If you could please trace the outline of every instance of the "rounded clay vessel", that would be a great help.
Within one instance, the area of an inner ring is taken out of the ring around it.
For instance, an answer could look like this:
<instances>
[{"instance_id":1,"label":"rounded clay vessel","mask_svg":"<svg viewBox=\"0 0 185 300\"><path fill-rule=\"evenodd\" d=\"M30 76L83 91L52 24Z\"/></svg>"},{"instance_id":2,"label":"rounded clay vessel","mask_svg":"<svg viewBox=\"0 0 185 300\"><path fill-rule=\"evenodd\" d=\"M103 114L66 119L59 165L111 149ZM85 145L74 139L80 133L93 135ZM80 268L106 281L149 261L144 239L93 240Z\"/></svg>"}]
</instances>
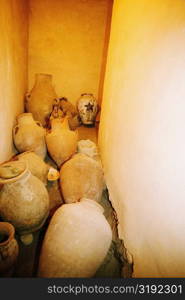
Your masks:
<instances>
[{"instance_id":1,"label":"rounded clay vessel","mask_svg":"<svg viewBox=\"0 0 185 300\"><path fill-rule=\"evenodd\" d=\"M81 199L81 201L77 203L69 204L64 205L56 211L52 218L46 233L43 244L40 258L38 276L41 277L67 277L71 278L86 277L92 277L96 272L103 261L107 253L111 243L112 237L112 233L109 225L103 214L103 208L95 201L87 199Z\"/></svg>"},{"instance_id":2,"label":"rounded clay vessel","mask_svg":"<svg viewBox=\"0 0 185 300\"><path fill-rule=\"evenodd\" d=\"M27 164L29 170L32 174L33 175L40 179L46 186L47 182L47 178L49 170L49 165L48 165L44 162L42 158L35 153L31 151L26 151L28 152L24 152L16 156L16 160L17 159L20 161L25 161Z\"/></svg>"},{"instance_id":3,"label":"rounded clay vessel","mask_svg":"<svg viewBox=\"0 0 185 300\"><path fill-rule=\"evenodd\" d=\"M81 94L81 96L77 101L77 107L81 120L84 125L90 125L94 124L96 116L98 109L97 101L93 95L94 94L88 93L83 93L85 94Z\"/></svg>"},{"instance_id":4,"label":"rounded clay vessel","mask_svg":"<svg viewBox=\"0 0 185 300\"><path fill-rule=\"evenodd\" d=\"M30 113L22 113L24 114L20 114L17 118L17 123L18 123L13 129L13 137L15 146L20 153L27 151L33 151L42 158L44 159L46 155L46 151L45 134L45 130L40 123L34 120L32 114Z\"/></svg>"},{"instance_id":5,"label":"rounded clay vessel","mask_svg":"<svg viewBox=\"0 0 185 300\"><path fill-rule=\"evenodd\" d=\"M56 163L59 167L75 153L77 149L77 145L78 137L77 132L69 129L68 121L68 117L64 117L66 118L61 123L60 119L53 119L51 125L51 132L46 135L46 140L48 151L51 157Z\"/></svg>"},{"instance_id":6,"label":"rounded clay vessel","mask_svg":"<svg viewBox=\"0 0 185 300\"><path fill-rule=\"evenodd\" d=\"M99 162L88 156L82 153L76 154L61 167L60 174L60 183L63 196L66 203L71 203L79 201L83 197L87 198L92 199L99 202L101 199L102 193L104 186L104 180L103 171L101 166Z\"/></svg>"},{"instance_id":7,"label":"rounded clay vessel","mask_svg":"<svg viewBox=\"0 0 185 300\"><path fill-rule=\"evenodd\" d=\"M9 222L13 224L17 232L22 235L30 233L35 231L39 229L44 223L49 213L49 198L48 193L43 182L39 179L31 174L31 173L26 166L26 163L22 161L14 161L0 165L0 184L4 184L0 191L0 215L3 220Z\"/></svg>"}]
</instances>

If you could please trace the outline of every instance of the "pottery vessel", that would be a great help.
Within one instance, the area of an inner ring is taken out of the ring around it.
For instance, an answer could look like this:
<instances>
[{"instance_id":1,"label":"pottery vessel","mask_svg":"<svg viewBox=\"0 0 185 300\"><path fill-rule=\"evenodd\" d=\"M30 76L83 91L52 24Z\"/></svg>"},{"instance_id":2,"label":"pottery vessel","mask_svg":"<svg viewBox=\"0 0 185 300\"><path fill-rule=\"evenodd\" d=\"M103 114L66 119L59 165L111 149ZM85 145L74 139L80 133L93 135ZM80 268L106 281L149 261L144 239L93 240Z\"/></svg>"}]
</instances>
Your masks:
<instances>
[{"instance_id":1,"label":"pottery vessel","mask_svg":"<svg viewBox=\"0 0 185 300\"><path fill-rule=\"evenodd\" d=\"M61 123L60 119L56 119L52 120L51 125L51 132L46 135L46 142L49 154L50 154L51 158L55 161L59 168L66 160L67 160L76 152L77 146L78 137L77 132L69 130L69 126L68 121L68 117L64 117L66 118Z\"/></svg>"},{"instance_id":2,"label":"pottery vessel","mask_svg":"<svg viewBox=\"0 0 185 300\"><path fill-rule=\"evenodd\" d=\"M77 150L78 148L78 153L83 153L92 158L96 159L98 156L98 151L97 147L95 143L88 139L86 140L80 140L78 141L78 145Z\"/></svg>"},{"instance_id":3,"label":"pottery vessel","mask_svg":"<svg viewBox=\"0 0 185 300\"><path fill-rule=\"evenodd\" d=\"M26 109L27 111L32 113L35 120L36 120L40 121L43 126L46 126L49 119L49 117L52 111L53 102L56 97L57 97L56 93L52 84L52 75L48 74L45 74L39 73L35 75L35 83L30 93L27 93L26 98Z\"/></svg>"},{"instance_id":4,"label":"pottery vessel","mask_svg":"<svg viewBox=\"0 0 185 300\"><path fill-rule=\"evenodd\" d=\"M0 222L0 276L5 277L3 276L11 275L12 271L17 259L19 250L18 244L14 236L15 232L15 230L13 226L9 223L5 222Z\"/></svg>"},{"instance_id":5,"label":"pottery vessel","mask_svg":"<svg viewBox=\"0 0 185 300\"><path fill-rule=\"evenodd\" d=\"M25 162L21 161L11 161L11 162L0 165L0 184L4 184L0 192L0 215L3 220L9 222L14 225L17 232L21 235L27 234L35 231L39 229L44 223L49 213L49 198L48 193L43 182L39 179L31 174L27 167Z\"/></svg>"},{"instance_id":6,"label":"pottery vessel","mask_svg":"<svg viewBox=\"0 0 185 300\"><path fill-rule=\"evenodd\" d=\"M83 197L87 198L92 199L99 202L101 199L102 193L104 186L104 182L103 171L99 162L88 156L82 153L79 153L75 155L62 166L60 172L60 183L63 196L65 203L71 203L79 201Z\"/></svg>"},{"instance_id":7,"label":"pottery vessel","mask_svg":"<svg viewBox=\"0 0 185 300\"><path fill-rule=\"evenodd\" d=\"M81 96L77 101L77 107L81 120L84 125L90 125L94 124L96 116L98 110L98 106L97 101L93 95L94 94L88 93L83 93L85 94L81 94Z\"/></svg>"},{"instance_id":8,"label":"pottery vessel","mask_svg":"<svg viewBox=\"0 0 185 300\"><path fill-rule=\"evenodd\" d=\"M68 278L91 277L94 275L104 259L110 246L112 238L112 233L109 225L103 214L103 208L99 204L92 200L82 198L80 202L71 204L64 205L57 210L52 218L46 233L43 244L40 259L38 276L41 277L70 277Z\"/></svg>"},{"instance_id":9,"label":"pottery vessel","mask_svg":"<svg viewBox=\"0 0 185 300\"><path fill-rule=\"evenodd\" d=\"M29 170L32 174L33 175L40 179L46 186L47 182L47 178L49 170L49 165L48 165L44 162L42 158L35 153L31 151L26 151L28 152L24 152L16 156L15 159L19 160L20 161L25 161L27 164Z\"/></svg>"},{"instance_id":10,"label":"pottery vessel","mask_svg":"<svg viewBox=\"0 0 185 300\"><path fill-rule=\"evenodd\" d=\"M30 113L21 113L17 118L17 123L18 123L13 129L13 138L15 146L20 153L22 152L29 151L33 151L42 158L44 159L46 155L47 149L46 151L45 134L45 130L40 123L40 122L34 120L32 114Z\"/></svg>"}]
</instances>

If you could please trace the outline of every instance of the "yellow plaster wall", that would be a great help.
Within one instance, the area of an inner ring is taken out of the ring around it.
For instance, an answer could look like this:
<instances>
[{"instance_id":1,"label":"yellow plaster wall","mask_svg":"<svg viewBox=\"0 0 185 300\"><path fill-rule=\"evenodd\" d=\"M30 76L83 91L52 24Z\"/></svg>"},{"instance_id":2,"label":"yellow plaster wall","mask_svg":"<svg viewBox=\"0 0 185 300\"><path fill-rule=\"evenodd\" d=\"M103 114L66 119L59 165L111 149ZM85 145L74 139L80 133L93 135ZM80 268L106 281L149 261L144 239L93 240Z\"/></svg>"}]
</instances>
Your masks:
<instances>
[{"instance_id":1,"label":"yellow plaster wall","mask_svg":"<svg viewBox=\"0 0 185 300\"><path fill-rule=\"evenodd\" d=\"M107 23L111 20L106 16L110 15L112 0L30 0L29 31L29 88L33 87L35 73L48 73L53 74L53 83L56 89L58 96L66 96L70 101L75 102L82 92L92 92L96 97L101 98L102 81L100 84L100 77L104 75L101 70L104 66L102 61L106 53L105 36L107 33Z\"/></svg>"},{"instance_id":2,"label":"yellow plaster wall","mask_svg":"<svg viewBox=\"0 0 185 300\"><path fill-rule=\"evenodd\" d=\"M99 144L105 171L106 180L112 201L118 215L120 236L124 239L126 246L134 259L134 277L185 277L185 153L185 0L114 0L112 24L103 99L99 139Z\"/></svg>"},{"instance_id":3,"label":"yellow plaster wall","mask_svg":"<svg viewBox=\"0 0 185 300\"><path fill-rule=\"evenodd\" d=\"M23 0L0 0L0 73L0 163L10 158L13 152L12 135L12 127L15 120L15 116L23 111L23 101L27 86L27 45L28 31L27 25L28 21L27 8L27 2Z\"/></svg>"}]
</instances>

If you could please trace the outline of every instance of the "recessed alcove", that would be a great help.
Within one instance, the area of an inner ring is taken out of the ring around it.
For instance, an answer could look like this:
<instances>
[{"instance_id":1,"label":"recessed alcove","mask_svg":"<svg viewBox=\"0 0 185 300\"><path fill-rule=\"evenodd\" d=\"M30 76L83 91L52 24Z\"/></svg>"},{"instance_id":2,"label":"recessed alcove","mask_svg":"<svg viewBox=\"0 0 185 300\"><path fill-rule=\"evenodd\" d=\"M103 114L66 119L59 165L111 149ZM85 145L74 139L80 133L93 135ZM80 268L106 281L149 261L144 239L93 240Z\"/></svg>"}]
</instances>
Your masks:
<instances>
[{"instance_id":1,"label":"recessed alcove","mask_svg":"<svg viewBox=\"0 0 185 300\"><path fill-rule=\"evenodd\" d=\"M185 72L185 37L184 33L185 23L185 0L158 0L152 1L142 0L22 0L0 0L0 164L9 160L17 153L12 141L12 129L15 124L17 116L24 111L25 94L33 87L36 73L52 74L52 81L58 97L67 97L74 106L81 93L93 93L98 102L101 114L94 127L79 126L79 139L91 139L98 144L104 171L106 186L102 199L106 217L110 224L115 238L108 256L96 275L101 278L107 271L108 261L112 256L116 272L109 272L110 276L137 277L185 277L184 206L184 182L185 162L184 158L185 146L184 138L185 124L184 120L185 108L184 102L185 94L184 82ZM36 276L40 245L48 224L35 234L33 245L21 246L19 266L14 274L19 277ZM50 191L50 197L59 197L58 190L54 193Z\"/></svg>"}]
</instances>

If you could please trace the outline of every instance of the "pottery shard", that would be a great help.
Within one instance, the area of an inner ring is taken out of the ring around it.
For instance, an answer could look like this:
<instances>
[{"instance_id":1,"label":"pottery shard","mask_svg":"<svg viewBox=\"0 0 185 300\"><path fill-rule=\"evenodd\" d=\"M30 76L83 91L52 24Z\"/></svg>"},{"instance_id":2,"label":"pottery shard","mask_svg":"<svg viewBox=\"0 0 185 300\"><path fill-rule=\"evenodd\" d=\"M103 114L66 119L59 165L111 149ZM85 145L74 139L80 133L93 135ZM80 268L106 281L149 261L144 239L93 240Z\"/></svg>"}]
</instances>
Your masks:
<instances>
[{"instance_id":1,"label":"pottery shard","mask_svg":"<svg viewBox=\"0 0 185 300\"><path fill-rule=\"evenodd\" d=\"M79 153L74 156L62 166L60 173L60 184L64 199L66 203L71 203L79 201L83 197L87 198L92 199L99 202L101 199L102 193L104 186L104 182L103 171L100 164L98 162L84 154Z\"/></svg>"}]
</instances>

